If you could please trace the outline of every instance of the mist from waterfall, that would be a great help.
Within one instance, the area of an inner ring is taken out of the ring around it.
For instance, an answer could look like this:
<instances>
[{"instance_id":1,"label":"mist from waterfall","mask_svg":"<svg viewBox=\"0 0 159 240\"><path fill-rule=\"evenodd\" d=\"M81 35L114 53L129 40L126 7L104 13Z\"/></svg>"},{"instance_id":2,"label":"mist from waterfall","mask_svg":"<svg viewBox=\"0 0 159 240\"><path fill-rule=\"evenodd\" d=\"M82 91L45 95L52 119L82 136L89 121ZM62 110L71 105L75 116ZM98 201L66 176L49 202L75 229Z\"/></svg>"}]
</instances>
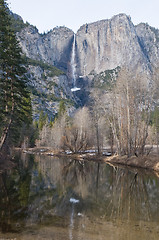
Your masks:
<instances>
[{"instance_id":1,"label":"mist from waterfall","mask_svg":"<svg viewBox=\"0 0 159 240\"><path fill-rule=\"evenodd\" d=\"M76 85L76 35L74 34L73 44L72 47L71 62L71 70L72 70L71 72L72 74L73 88L71 88L71 91L74 92L80 90L80 88L77 88Z\"/></svg>"}]
</instances>

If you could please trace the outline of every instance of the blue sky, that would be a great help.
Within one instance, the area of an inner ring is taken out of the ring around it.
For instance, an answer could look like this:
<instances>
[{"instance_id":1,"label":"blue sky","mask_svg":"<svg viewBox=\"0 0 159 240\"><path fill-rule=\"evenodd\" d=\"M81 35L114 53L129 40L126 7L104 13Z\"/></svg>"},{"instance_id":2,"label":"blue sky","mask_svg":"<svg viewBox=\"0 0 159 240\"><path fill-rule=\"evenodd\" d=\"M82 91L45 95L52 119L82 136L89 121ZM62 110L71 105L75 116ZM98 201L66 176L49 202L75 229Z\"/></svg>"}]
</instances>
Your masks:
<instances>
[{"instance_id":1,"label":"blue sky","mask_svg":"<svg viewBox=\"0 0 159 240\"><path fill-rule=\"evenodd\" d=\"M40 33L45 32L57 26L65 26L71 29L75 32L79 29L80 26L86 23L94 22L99 20L111 18L114 15L121 13L125 13L130 16L134 24L137 24L141 22L145 22L154 27L159 28L159 0L8 0L9 8L14 12L18 14L22 17L24 21L27 21L32 24L38 28Z\"/></svg>"}]
</instances>

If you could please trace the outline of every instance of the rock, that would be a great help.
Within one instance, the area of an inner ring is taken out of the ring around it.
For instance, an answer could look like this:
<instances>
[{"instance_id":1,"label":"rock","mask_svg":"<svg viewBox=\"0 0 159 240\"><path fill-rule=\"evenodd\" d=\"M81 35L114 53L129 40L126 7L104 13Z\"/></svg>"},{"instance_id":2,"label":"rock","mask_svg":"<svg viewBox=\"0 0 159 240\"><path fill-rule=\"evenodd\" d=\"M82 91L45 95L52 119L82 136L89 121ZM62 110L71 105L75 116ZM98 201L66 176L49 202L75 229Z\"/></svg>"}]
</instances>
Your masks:
<instances>
[{"instance_id":1,"label":"rock","mask_svg":"<svg viewBox=\"0 0 159 240\"><path fill-rule=\"evenodd\" d=\"M37 95L33 93L33 110L40 106L47 111L55 114L58 109L58 103L57 99L68 99L79 105L84 104L89 101L89 93L93 87L102 88L107 88L110 84L113 85L117 78L118 70L127 67L135 76L139 73L143 75L143 81L149 84L152 78L152 74L155 72L159 65L159 30L151 27L147 24L142 23L136 26L132 22L130 17L125 14L119 14L107 20L98 21L94 23L82 25L77 32L75 42L75 63L77 88L81 91L71 92L73 82L70 63L71 65L72 48L74 39L74 35L73 31L65 27L57 27L45 34L39 34L38 30L33 26L28 24L24 25L21 31L16 33L24 54L29 58L61 69L65 74L61 73L50 77L49 72L39 64L30 64L28 71L30 83L30 87L37 91ZM47 100L48 95L51 101ZM22 21L20 17L18 21ZM17 20L18 18L15 14Z\"/></svg>"},{"instance_id":2,"label":"rock","mask_svg":"<svg viewBox=\"0 0 159 240\"><path fill-rule=\"evenodd\" d=\"M46 34L39 34L38 30L33 26L30 25L24 29L19 33L17 33L17 36L20 42L21 47L24 54L31 59L40 60L51 65L57 66L59 68L67 72L67 67L70 60L70 58L72 43L74 34L73 31L65 27L59 27L55 28Z\"/></svg>"},{"instance_id":3,"label":"rock","mask_svg":"<svg viewBox=\"0 0 159 240\"><path fill-rule=\"evenodd\" d=\"M31 91L32 95L31 94L32 99L33 111L33 117L34 119L38 119L41 110L42 110L49 115L48 116L50 119L54 117L55 113L56 115L58 111L59 102L62 100L65 101L67 110L70 115L72 111L74 111L73 103L77 101L75 99L68 84L68 79L66 75L65 74L56 76L57 75L54 76L52 71L43 68L37 65L38 66L29 65L27 75L29 79L29 87Z\"/></svg>"},{"instance_id":4,"label":"rock","mask_svg":"<svg viewBox=\"0 0 159 240\"><path fill-rule=\"evenodd\" d=\"M103 71L110 69L114 69L118 67L128 66L133 71L137 69L146 73L150 72L150 66L149 60L146 55L141 46L137 33L136 28L131 21L130 17L124 14L120 14L115 16L109 20L105 20L99 21L95 23L84 25L78 30L76 38L77 44L78 67L78 71L79 75L89 75L93 71L97 74Z\"/></svg>"},{"instance_id":5,"label":"rock","mask_svg":"<svg viewBox=\"0 0 159 240\"><path fill-rule=\"evenodd\" d=\"M140 45L151 66L156 67L158 67L159 63L159 30L149 26L150 25L142 23L136 26L136 31L139 39Z\"/></svg>"}]
</instances>

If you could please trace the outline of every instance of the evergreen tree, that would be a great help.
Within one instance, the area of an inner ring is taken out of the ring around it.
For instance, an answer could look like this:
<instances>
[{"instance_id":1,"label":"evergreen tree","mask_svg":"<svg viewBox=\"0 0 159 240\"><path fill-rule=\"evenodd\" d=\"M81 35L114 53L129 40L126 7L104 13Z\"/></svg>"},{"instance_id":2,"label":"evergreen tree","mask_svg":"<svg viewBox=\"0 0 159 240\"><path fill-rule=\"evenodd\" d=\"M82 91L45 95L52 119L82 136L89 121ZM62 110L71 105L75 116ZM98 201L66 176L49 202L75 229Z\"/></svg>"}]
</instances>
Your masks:
<instances>
[{"instance_id":1,"label":"evergreen tree","mask_svg":"<svg viewBox=\"0 0 159 240\"><path fill-rule=\"evenodd\" d=\"M39 126L39 130L42 130L43 126L48 122L48 117L46 113L45 115L42 109L39 116L39 123L38 128Z\"/></svg>"},{"instance_id":2,"label":"evergreen tree","mask_svg":"<svg viewBox=\"0 0 159 240\"><path fill-rule=\"evenodd\" d=\"M64 100L61 100L59 104L58 118L59 117L61 117L66 111L66 106Z\"/></svg>"},{"instance_id":3,"label":"evergreen tree","mask_svg":"<svg viewBox=\"0 0 159 240\"><path fill-rule=\"evenodd\" d=\"M21 127L23 123L30 123L31 119L31 102L29 93L27 89L25 75L26 70L24 64L20 47L14 31L11 26L12 26L8 7L6 0L0 0L0 151L4 150L8 146L12 143L15 142L19 135Z\"/></svg>"}]
</instances>

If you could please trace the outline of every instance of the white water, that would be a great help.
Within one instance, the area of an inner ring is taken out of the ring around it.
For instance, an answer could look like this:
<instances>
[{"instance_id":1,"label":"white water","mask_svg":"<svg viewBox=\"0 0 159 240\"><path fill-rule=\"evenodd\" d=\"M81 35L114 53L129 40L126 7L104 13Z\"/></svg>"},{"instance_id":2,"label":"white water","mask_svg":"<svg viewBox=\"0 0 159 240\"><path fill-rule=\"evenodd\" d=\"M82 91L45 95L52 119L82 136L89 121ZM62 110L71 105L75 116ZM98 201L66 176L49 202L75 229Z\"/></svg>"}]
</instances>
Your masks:
<instances>
[{"instance_id":1,"label":"white water","mask_svg":"<svg viewBox=\"0 0 159 240\"><path fill-rule=\"evenodd\" d=\"M73 92L81 90L79 89L81 88L77 88L76 85L76 52L75 50L76 38L74 33L74 38L72 48L71 63L72 73L73 87L71 90Z\"/></svg>"},{"instance_id":2,"label":"white water","mask_svg":"<svg viewBox=\"0 0 159 240\"><path fill-rule=\"evenodd\" d=\"M79 89L81 88L73 87L71 90L73 92L81 90Z\"/></svg>"},{"instance_id":3,"label":"white water","mask_svg":"<svg viewBox=\"0 0 159 240\"><path fill-rule=\"evenodd\" d=\"M70 202L73 203L79 203L79 200L78 199L70 198Z\"/></svg>"}]
</instances>

